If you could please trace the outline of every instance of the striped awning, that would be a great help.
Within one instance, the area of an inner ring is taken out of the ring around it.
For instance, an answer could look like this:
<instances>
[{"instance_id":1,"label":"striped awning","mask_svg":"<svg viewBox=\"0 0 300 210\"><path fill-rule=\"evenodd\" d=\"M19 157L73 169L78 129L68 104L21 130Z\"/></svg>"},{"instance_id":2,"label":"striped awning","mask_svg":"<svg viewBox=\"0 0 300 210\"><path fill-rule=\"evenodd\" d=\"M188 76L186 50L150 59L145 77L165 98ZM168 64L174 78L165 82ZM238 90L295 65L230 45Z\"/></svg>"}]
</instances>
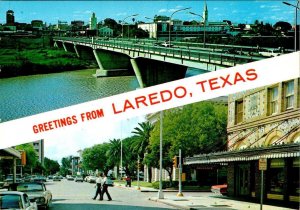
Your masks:
<instances>
[{"instance_id":1,"label":"striped awning","mask_svg":"<svg viewBox=\"0 0 300 210\"><path fill-rule=\"evenodd\" d=\"M196 155L192 157L188 157L184 159L184 165L202 164L219 163L224 163L242 161L248 161L257 160L261 158L265 158L270 159L277 158L300 157L300 144L296 143L294 144L274 145L274 146L255 148L249 148L242 150L230 151L226 151L213 153Z\"/></svg>"}]
</instances>

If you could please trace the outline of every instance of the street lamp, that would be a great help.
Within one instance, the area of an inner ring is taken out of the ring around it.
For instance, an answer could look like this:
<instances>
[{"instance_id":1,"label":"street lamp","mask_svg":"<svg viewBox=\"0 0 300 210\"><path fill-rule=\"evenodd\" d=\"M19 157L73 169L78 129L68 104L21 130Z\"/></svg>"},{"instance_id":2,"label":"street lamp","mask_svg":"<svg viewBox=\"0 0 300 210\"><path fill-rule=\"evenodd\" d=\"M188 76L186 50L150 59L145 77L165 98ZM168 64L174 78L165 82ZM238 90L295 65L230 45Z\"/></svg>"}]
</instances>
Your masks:
<instances>
[{"instance_id":1,"label":"street lamp","mask_svg":"<svg viewBox=\"0 0 300 210\"><path fill-rule=\"evenodd\" d=\"M298 0L296 5L291 4L288 2L282 2L285 4L289 6L295 7L295 25L294 40L294 50L296 53L297 49L297 10L298 10L300 9L299 6L299 0ZM300 48L300 42L299 44L299 50Z\"/></svg>"},{"instance_id":2,"label":"street lamp","mask_svg":"<svg viewBox=\"0 0 300 210\"><path fill-rule=\"evenodd\" d=\"M205 42L206 38L205 40L206 36L206 22L205 18L201 15L191 12L189 12L190 14L201 17L203 19L204 23L204 31L203 44L204 48L205 46Z\"/></svg>"},{"instance_id":3,"label":"street lamp","mask_svg":"<svg viewBox=\"0 0 300 210\"><path fill-rule=\"evenodd\" d=\"M126 17L122 20L122 40L124 36L123 33L123 29L124 21L128 18L137 16L140 14L133 14L135 15L131 15Z\"/></svg>"},{"instance_id":4,"label":"street lamp","mask_svg":"<svg viewBox=\"0 0 300 210\"><path fill-rule=\"evenodd\" d=\"M164 199L164 197L162 189L162 144L163 136L162 138L163 126L163 111L160 111L160 156L159 167L160 167L159 174L159 184L158 199Z\"/></svg>"},{"instance_id":5,"label":"street lamp","mask_svg":"<svg viewBox=\"0 0 300 210\"><path fill-rule=\"evenodd\" d=\"M191 7L187 7L189 8L185 8L174 11L171 15L169 21L169 47L171 47L171 23L172 17L175 13L186 10L191 9Z\"/></svg>"}]
</instances>

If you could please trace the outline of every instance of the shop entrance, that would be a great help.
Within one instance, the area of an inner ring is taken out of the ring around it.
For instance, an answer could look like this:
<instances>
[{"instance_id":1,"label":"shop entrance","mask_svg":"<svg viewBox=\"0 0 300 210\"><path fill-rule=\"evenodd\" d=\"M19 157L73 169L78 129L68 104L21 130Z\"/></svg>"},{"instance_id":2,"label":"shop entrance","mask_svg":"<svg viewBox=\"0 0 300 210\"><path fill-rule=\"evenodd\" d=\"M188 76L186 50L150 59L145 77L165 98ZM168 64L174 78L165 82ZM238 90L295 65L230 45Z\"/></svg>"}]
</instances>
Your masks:
<instances>
[{"instance_id":1,"label":"shop entrance","mask_svg":"<svg viewBox=\"0 0 300 210\"><path fill-rule=\"evenodd\" d=\"M237 165L236 176L237 177L236 182L236 188L237 196L249 196L250 194L250 163L242 163L244 164L239 164Z\"/></svg>"}]
</instances>

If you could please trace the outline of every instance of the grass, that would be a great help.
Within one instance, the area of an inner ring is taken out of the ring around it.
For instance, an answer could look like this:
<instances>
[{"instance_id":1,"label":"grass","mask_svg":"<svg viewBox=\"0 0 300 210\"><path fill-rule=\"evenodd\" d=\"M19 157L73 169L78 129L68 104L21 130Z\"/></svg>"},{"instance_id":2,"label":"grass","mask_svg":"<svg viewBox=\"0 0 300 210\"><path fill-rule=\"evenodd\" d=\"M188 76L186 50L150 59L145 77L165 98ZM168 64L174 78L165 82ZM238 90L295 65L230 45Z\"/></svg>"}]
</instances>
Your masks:
<instances>
[{"instance_id":1,"label":"grass","mask_svg":"<svg viewBox=\"0 0 300 210\"><path fill-rule=\"evenodd\" d=\"M152 183L144 182L145 181L140 181L140 187L146 187L153 188ZM114 184L119 185L117 184L121 184L125 185L127 183L124 181L115 181ZM137 186L137 181L132 181L131 185L133 186Z\"/></svg>"}]
</instances>

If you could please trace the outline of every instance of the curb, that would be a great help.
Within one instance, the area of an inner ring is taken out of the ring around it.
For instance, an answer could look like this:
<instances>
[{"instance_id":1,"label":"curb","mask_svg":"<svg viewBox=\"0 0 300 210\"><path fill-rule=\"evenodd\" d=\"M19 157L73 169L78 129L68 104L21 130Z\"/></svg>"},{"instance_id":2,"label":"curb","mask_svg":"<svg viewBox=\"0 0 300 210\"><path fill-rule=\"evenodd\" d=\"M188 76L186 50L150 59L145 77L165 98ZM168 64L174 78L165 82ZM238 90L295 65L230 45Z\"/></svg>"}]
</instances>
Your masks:
<instances>
[{"instance_id":1,"label":"curb","mask_svg":"<svg viewBox=\"0 0 300 210\"><path fill-rule=\"evenodd\" d=\"M161 199L157 199L149 198L149 200L165 204L176 208L181 209L192 210L192 208L184 206L171 203Z\"/></svg>"}]
</instances>

